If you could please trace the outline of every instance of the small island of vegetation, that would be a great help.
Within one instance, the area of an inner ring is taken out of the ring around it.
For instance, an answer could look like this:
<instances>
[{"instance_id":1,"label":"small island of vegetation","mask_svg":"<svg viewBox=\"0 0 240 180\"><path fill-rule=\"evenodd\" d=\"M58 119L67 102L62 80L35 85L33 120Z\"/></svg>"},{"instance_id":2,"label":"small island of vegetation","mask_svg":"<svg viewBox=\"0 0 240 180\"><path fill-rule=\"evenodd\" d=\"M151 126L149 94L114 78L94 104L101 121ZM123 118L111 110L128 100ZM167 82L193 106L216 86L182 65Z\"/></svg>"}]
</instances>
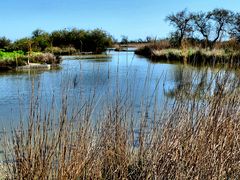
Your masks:
<instances>
[{"instance_id":1,"label":"small island of vegetation","mask_svg":"<svg viewBox=\"0 0 240 180\"><path fill-rule=\"evenodd\" d=\"M106 32L100 29L96 29L91 31L82 30L74 28L72 29L67 29L59 30L48 33L40 29L38 29L32 32L32 36L29 38L24 38L11 42L8 38L4 37L0 37L0 69L3 70L15 69L20 66L28 65L31 63L47 64L56 65L60 63L59 55L65 55L88 54L97 54L102 53L105 49L113 44L113 38Z\"/></svg>"}]
</instances>

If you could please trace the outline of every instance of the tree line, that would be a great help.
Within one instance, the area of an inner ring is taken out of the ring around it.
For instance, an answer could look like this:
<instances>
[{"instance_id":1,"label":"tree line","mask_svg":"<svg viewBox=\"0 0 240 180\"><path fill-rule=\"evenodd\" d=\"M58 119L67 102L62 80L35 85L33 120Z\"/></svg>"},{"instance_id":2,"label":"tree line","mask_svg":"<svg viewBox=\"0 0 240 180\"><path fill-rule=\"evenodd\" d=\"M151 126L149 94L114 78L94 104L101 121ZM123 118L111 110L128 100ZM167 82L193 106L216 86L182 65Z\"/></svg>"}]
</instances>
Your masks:
<instances>
[{"instance_id":1,"label":"tree line","mask_svg":"<svg viewBox=\"0 0 240 180\"><path fill-rule=\"evenodd\" d=\"M214 10L206 12L190 12L185 9L179 12L172 14L168 15L165 20L171 24L174 28L174 31L170 35L170 41L172 45L176 47L180 47L184 39L198 41L202 43L205 48L212 48L216 42L220 42L225 41L230 39L234 39L238 42L240 42L240 13L235 13L229 10L216 8Z\"/></svg>"},{"instance_id":2,"label":"tree line","mask_svg":"<svg viewBox=\"0 0 240 180\"><path fill-rule=\"evenodd\" d=\"M22 38L12 42L6 37L0 37L0 49L11 52L12 51L21 50L25 52L32 51L54 51L58 53L66 51L77 52L87 52L100 53L106 50L106 48L113 44L113 40L112 36L107 33L106 31L99 29L88 31L80 29L75 28L71 29L67 29L57 30L50 33L40 29L33 30L31 37Z\"/></svg>"}]
</instances>

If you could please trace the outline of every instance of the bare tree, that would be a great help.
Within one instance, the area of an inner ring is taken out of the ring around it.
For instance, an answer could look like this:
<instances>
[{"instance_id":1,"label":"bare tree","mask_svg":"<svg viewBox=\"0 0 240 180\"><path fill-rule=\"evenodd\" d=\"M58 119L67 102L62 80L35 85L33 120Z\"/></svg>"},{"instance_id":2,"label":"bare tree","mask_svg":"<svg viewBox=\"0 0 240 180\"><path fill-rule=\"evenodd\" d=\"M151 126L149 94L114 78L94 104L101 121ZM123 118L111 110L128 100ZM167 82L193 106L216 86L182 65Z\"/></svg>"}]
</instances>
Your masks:
<instances>
[{"instance_id":1,"label":"bare tree","mask_svg":"<svg viewBox=\"0 0 240 180\"><path fill-rule=\"evenodd\" d=\"M231 24L230 36L231 38L235 38L239 43L240 41L240 13L238 13L234 15L234 19L232 25Z\"/></svg>"},{"instance_id":2,"label":"bare tree","mask_svg":"<svg viewBox=\"0 0 240 180\"><path fill-rule=\"evenodd\" d=\"M230 26L233 22L234 18L234 13L231 11L224 9L215 9L212 11L208 12L207 16L213 21L213 24L214 30L212 30L214 34L213 37L212 42L214 45L217 41L221 41L222 37L223 37L224 33L228 32L229 29L230 31Z\"/></svg>"},{"instance_id":3,"label":"bare tree","mask_svg":"<svg viewBox=\"0 0 240 180\"><path fill-rule=\"evenodd\" d=\"M170 14L172 15L167 16L165 20L167 21L176 28L176 30L173 34L177 35L178 43L179 47L181 45L183 38L190 34L192 31L192 26L190 25L191 15L187 12L186 8L185 10L179 12L175 14Z\"/></svg>"},{"instance_id":4,"label":"bare tree","mask_svg":"<svg viewBox=\"0 0 240 180\"><path fill-rule=\"evenodd\" d=\"M208 47L209 43L210 33L211 33L212 25L210 19L210 15L207 13L200 12L198 13L193 13L191 17L192 17L194 29L200 33L203 37L205 41L205 47Z\"/></svg>"}]
</instances>

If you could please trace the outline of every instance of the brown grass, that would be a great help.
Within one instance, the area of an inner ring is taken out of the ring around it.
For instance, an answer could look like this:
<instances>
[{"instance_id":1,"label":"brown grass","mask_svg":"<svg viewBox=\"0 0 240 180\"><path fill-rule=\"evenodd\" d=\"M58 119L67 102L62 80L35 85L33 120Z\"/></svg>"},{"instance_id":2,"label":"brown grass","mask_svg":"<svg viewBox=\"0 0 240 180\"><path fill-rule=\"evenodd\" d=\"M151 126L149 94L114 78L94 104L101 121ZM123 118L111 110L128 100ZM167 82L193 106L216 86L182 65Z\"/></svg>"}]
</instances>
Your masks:
<instances>
[{"instance_id":1,"label":"brown grass","mask_svg":"<svg viewBox=\"0 0 240 180\"><path fill-rule=\"evenodd\" d=\"M232 78L230 73L218 73L213 79L203 87L205 77L197 85L193 85L193 79L190 83L190 88L182 86L177 91L174 102L170 100L166 105L164 110L160 111L157 102L152 102L152 108L148 108L148 100L143 99L141 110L141 116L136 115L130 97L120 90L113 103L103 103L96 122L91 115L94 108L94 98L89 100L73 114L68 117L67 97L63 97L61 113L55 116L54 107L47 113L43 114L38 106L38 99L34 97L31 104L31 109L27 127L21 124L5 142L5 154L7 171L6 175L8 179L236 179L240 178L240 125L239 121L240 111L239 79Z\"/></svg>"}]
</instances>

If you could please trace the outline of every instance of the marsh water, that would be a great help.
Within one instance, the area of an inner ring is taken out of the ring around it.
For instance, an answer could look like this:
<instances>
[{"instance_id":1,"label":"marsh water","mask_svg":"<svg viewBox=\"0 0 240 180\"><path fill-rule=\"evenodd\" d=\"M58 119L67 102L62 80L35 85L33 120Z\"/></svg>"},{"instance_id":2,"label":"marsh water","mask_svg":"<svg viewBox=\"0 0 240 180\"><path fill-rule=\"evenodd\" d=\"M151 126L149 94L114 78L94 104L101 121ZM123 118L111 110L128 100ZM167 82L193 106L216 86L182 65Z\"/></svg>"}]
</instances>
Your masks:
<instances>
[{"instance_id":1,"label":"marsh water","mask_svg":"<svg viewBox=\"0 0 240 180\"><path fill-rule=\"evenodd\" d=\"M111 101L116 95L115 93L118 89L124 93L125 88L131 89L130 95L134 102L134 106L140 107L142 99L148 99L150 104L152 103L154 94L156 94L160 107L168 96L165 93L166 89L170 89L176 86L183 77L182 72L200 72L201 70L195 67L177 64L161 63L153 63L146 58L135 55L133 52L118 52L110 51L108 53L109 57L92 58L64 57L61 64L61 68L57 70L43 71L7 72L0 74L0 125L1 129L16 126L19 122L19 118L26 119L30 106L31 99L33 94L38 96L42 105L45 110L49 109L54 98L55 107L57 110L60 105L63 95L68 95L68 107L74 108L92 96L97 97L97 106L101 106L103 102L107 99ZM210 70L211 73L215 70Z\"/></svg>"}]
</instances>

